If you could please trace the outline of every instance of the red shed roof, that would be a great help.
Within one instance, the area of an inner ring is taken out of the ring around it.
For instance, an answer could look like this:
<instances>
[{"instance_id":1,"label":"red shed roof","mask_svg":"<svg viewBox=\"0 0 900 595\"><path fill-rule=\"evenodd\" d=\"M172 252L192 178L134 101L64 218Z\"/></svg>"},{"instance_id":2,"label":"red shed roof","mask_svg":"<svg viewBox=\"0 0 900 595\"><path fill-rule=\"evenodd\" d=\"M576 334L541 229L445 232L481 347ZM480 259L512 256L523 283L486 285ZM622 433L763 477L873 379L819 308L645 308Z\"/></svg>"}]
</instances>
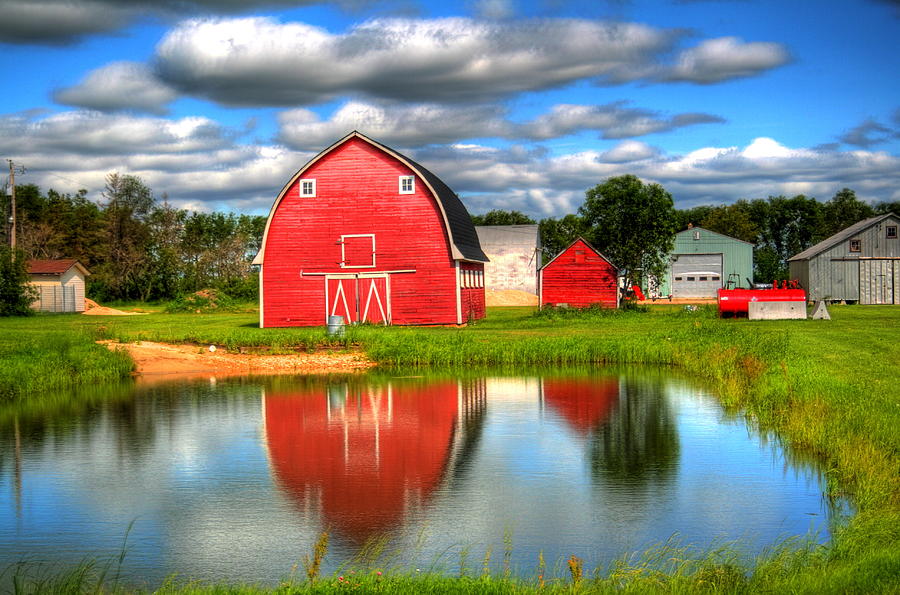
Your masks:
<instances>
[{"instance_id":1,"label":"red shed roof","mask_svg":"<svg viewBox=\"0 0 900 595\"><path fill-rule=\"evenodd\" d=\"M29 260L27 264L27 272L30 274L37 274L60 275L65 273L74 266L85 275L90 275L89 271L75 259L62 259L50 260L38 259L36 260Z\"/></svg>"},{"instance_id":2,"label":"red shed roof","mask_svg":"<svg viewBox=\"0 0 900 595\"><path fill-rule=\"evenodd\" d=\"M597 254L601 258L610 264L614 268L618 269L618 267L589 243L581 237L577 237L572 243L540 268L544 269L551 265L555 260L568 251L579 242L583 243L588 248Z\"/></svg>"}]
</instances>

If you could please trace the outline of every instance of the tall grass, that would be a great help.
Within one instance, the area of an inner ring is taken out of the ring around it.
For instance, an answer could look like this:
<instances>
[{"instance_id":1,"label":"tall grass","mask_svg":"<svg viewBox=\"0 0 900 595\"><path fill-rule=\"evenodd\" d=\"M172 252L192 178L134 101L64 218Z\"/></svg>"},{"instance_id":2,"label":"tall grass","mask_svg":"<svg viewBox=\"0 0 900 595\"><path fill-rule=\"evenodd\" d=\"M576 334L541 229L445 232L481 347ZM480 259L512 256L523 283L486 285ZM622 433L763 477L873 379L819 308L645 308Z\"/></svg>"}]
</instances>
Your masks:
<instances>
[{"instance_id":1,"label":"tall grass","mask_svg":"<svg viewBox=\"0 0 900 595\"><path fill-rule=\"evenodd\" d=\"M36 317L22 321L0 321L0 393L8 399L126 375L129 363L92 345L92 338L212 343L234 350L265 347L281 352L320 349L360 349L385 366L472 368L486 366L514 369L532 365L642 364L676 366L712 385L727 408L744 412L762 430L782 441L795 456L818 458L827 470L829 496L849 498L856 513L846 525L835 529L828 545L787 543L773 549L754 564L742 567L726 550L698 556L672 543L638 556L624 557L607 569L583 569L577 592L900 592L900 378L899 307L833 307L831 321L773 321L719 320L709 308L692 311L663 306L644 312L547 312L534 317L529 309L491 310L489 318L465 329L351 327L343 338L326 337L324 329L258 329L253 314L185 315L156 314L140 317ZM312 584L290 585L288 592L382 591L387 592L573 592L573 583L509 578L404 574L376 575L359 571L354 585L326 576ZM162 591L213 592L259 592L265 588L193 585L166 586ZM58 323L59 331L46 331L49 322ZM31 379L47 370L48 378Z\"/></svg>"}]
</instances>

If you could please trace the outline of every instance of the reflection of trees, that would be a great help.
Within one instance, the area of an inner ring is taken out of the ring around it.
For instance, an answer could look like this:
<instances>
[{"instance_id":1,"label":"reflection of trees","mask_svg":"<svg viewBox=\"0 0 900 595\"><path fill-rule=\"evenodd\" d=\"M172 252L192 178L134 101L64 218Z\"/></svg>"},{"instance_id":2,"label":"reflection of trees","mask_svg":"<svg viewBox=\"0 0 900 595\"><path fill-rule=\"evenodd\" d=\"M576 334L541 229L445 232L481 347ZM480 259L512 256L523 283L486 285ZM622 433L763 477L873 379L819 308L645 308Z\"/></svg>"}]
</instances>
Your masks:
<instances>
[{"instance_id":1,"label":"reflection of trees","mask_svg":"<svg viewBox=\"0 0 900 595\"><path fill-rule=\"evenodd\" d=\"M679 458L679 443L676 422L659 384L642 382L624 376L621 382L619 404L605 424L597 428L591 438L590 459L592 473L596 479L632 485L648 485L657 481L665 481L671 478L676 470Z\"/></svg>"}]
</instances>

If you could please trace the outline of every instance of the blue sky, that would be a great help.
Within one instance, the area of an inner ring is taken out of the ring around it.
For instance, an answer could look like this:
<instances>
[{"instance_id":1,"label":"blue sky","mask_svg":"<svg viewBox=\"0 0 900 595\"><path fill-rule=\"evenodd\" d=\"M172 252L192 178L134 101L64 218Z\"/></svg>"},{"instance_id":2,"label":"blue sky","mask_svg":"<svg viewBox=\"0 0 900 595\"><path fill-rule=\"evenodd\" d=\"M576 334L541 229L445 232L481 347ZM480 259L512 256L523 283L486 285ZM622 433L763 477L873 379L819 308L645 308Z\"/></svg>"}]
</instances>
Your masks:
<instances>
[{"instance_id":1,"label":"blue sky","mask_svg":"<svg viewBox=\"0 0 900 595\"><path fill-rule=\"evenodd\" d=\"M473 214L496 208L520 210L538 218L575 212L588 188L612 176L631 173L669 189L680 208L782 194L804 194L826 200L847 186L868 202L900 201L900 2L893 0L819 1L690 0L565 2L561 0L468 0L461 2L402 0L346 0L337 3L291 0L0 0L0 65L8 76L0 102L0 156L28 168L19 181L71 193L82 187L100 201L106 174L115 171L141 176L158 195L183 208L265 214L284 182L313 155L354 128L415 158L455 188Z\"/></svg>"}]
</instances>

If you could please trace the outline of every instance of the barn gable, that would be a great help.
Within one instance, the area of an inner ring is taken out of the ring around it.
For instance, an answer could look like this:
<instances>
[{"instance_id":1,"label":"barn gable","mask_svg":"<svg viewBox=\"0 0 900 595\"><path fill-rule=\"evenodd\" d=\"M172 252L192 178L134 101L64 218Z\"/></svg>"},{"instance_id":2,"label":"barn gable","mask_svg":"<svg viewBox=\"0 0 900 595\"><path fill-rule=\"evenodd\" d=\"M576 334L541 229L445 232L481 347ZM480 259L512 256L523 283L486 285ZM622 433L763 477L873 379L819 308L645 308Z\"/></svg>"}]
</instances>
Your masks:
<instances>
[{"instance_id":1,"label":"barn gable","mask_svg":"<svg viewBox=\"0 0 900 595\"><path fill-rule=\"evenodd\" d=\"M365 136L357 131L353 131L314 157L289 180L281 190L272 207L264 232L259 252L252 264L263 264L266 241L272 216L290 188L296 184L311 167L338 147L355 138L362 140L390 155L405 165L422 179L428 186L440 209L446 226L453 255L455 259L477 262L488 262L488 258L482 250L468 211L456 194L441 180L431 172L411 159L376 141Z\"/></svg>"},{"instance_id":2,"label":"barn gable","mask_svg":"<svg viewBox=\"0 0 900 595\"><path fill-rule=\"evenodd\" d=\"M261 283L260 326L308 326L325 324L329 316L342 316L345 321L391 324L459 324L484 316L483 254L468 213L456 195L431 172L383 145L354 131L312 159L281 190L267 220L262 247L253 263L261 265Z\"/></svg>"},{"instance_id":3,"label":"barn gable","mask_svg":"<svg viewBox=\"0 0 900 595\"><path fill-rule=\"evenodd\" d=\"M585 307L596 304L606 307L617 308L619 303L618 280L618 268L586 241L580 237L541 268L539 277L540 305L566 305L572 307Z\"/></svg>"}]
</instances>

